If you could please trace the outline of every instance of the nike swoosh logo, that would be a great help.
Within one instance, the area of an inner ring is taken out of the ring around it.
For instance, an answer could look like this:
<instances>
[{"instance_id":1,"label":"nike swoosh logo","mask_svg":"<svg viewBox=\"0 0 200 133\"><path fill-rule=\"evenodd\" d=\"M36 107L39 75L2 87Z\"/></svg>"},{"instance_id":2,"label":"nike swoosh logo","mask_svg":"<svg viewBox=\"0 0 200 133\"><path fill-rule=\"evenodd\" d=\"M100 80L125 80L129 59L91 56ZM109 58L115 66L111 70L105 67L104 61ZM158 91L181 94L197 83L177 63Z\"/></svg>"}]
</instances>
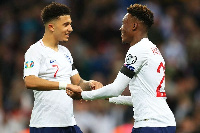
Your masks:
<instances>
[{"instance_id":1,"label":"nike swoosh logo","mask_svg":"<svg viewBox=\"0 0 200 133\"><path fill-rule=\"evenodd\" d=\"M50 60L50 63L52 63L56 61L57 60Z\"/></svg>"}]
</instances>

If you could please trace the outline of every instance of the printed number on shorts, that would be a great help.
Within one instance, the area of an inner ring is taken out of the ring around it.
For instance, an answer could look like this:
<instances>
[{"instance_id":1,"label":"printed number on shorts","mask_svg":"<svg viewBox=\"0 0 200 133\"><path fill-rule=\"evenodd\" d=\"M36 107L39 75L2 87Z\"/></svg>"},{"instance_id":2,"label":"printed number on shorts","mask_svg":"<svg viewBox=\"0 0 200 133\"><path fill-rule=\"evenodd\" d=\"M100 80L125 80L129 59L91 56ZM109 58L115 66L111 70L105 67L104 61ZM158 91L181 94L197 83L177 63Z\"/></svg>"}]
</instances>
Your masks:
<instances>
[{"instance_id":1,"label":"printed number on shorts","mask_svg":"<svg viewBox=\"0 0 200 133\"><path fill-rule=\"evenodd\" d=\"M166 97L166 93L164 92L160 92L161 86L162 88L161 84L162 85L165 79L165 73L164 74L161 80L159 85L158 86L156 91L157 93L157 97ZM160 73L161 69L162 67L164 72L165 72L165 70L165 65L161 62L157 69L157 73Z\"/></svg>"},{"instance_id":2,"label":"printed number on shorts","mask_svg":"<svg viewBox=\"0 0 200 133\"><path fill-rule=\"evenodd\" d=\"M59 69L58 65L52 65L52 66L57 68L56 73L55 71L54 77L56 77L56 75Z\"/></svg>"}]
</instances>

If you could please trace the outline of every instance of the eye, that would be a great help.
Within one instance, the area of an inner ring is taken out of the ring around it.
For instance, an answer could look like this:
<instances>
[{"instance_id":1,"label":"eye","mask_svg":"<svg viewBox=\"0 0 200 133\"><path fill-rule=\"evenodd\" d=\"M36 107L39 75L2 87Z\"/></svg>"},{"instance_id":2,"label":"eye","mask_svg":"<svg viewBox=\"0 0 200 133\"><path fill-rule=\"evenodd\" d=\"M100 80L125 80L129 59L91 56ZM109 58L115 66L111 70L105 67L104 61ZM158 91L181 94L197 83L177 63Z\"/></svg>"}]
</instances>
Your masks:
<instances>
[{"instance_id":1,"label":"eye","mask_svg":"<svg viewBox=\"0 0 200 133\"><path fill-rule=\"evenodd\" d=\"M62 24L66 27L69 25L73 26L71 25L73 24L68 22L66 23Z\"/></svg>"}]
</instances>

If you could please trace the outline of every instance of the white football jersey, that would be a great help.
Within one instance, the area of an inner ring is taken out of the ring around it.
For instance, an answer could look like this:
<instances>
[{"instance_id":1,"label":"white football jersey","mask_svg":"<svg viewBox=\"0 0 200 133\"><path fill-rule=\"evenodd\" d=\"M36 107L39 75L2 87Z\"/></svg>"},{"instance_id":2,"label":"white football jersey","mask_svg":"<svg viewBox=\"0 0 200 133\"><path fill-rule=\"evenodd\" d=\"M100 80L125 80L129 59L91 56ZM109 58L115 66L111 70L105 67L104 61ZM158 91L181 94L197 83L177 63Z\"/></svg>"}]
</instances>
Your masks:
<instances>
[{"instance_id":1,"label":"white football jersey","mask_svg":"<svg viewBox=\"0 0 200 133\"><path fill-rule=\"evenodd\" d=\"M51 81L63 81L71 84L70 77L78 73L77 69L72 70L73 59L68 49L64 46L58 45L58 52L57 52L50 48L45 46L41 40L31 46L27 51L25 55L24 70L24 76L34 75L40 78L45 79ZM35 99L30 122L30 127L63 127L76 125L76 124L73 112L73 99L68 96L64 90L41 91L33 90Z\"/></svg>"},{"instance_id":2,"label":"white football jersey","mask_svg":"<svg viewBox=\"0 0 200 133\"><path fill-rule=\"evenodd\" d=\"M135 128L142 127L157 127L176 126L175 118L166 101L166 94L164 89L165 87L165 62L160 52L156 46L152 42L147 39L149 38L143 38L140 42L130 47L127 53L125 60L124 66L125 66L135 73L129 84L129 88L132 96L132 100L134 109L134 117L135 121L134 126Z\"/></svg>"}]
</instances>

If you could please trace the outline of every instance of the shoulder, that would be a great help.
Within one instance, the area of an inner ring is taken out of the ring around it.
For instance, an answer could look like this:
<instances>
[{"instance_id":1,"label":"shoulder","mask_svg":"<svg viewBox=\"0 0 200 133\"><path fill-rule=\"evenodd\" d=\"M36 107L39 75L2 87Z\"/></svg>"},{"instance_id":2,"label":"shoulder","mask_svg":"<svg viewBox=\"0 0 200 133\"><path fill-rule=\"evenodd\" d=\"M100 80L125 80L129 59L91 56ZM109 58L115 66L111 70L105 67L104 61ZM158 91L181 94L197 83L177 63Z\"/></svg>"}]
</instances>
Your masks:
<instances>
[{"instance_id":1,"label":"shoulder","mask_svg":"<svg viewBox=\"0 0 200 133\"><path fill-rule=\"evenodd\" d=\"M58 45L59 49L63 52L66 53L71 54L68 48L64 46L60 45Z\"/></svg>"},{"instance_id":2,"label":"shoulder","mask_svg":"<svg viewBox=\"0 0 200 133\"><path fill-rule=\"evenodd\" d=\"M30 55L35 56L36 56L40 54L42 51L42 47L43 47L40 43L40 41L37 42L29 47L25 54L26 55L32 54Z\"/></svg>"},{"instance_id":3,"label":"shoulder","mask_svg":"<svg viewBox=\"0 0 200 133\"><path fill-rule=\"evenodd\" d=\"M151 47L155 47L155 45L147 38L143 38L142 40L129 48L129 51L132 51L142 53L147 52Z\"/></svg>"},{"instance_id":4,"label":"shoulder","mask_svg":"<svg viewBox=\"0 0 200 133\"><path fill-rule=\"evenodd\" d=\"M151 54L151 47L155 45L150 41L149 42L148 38L143 38L141 41L130 47L126 55L126 60L134 61L139 60L147 60Z\"/></svg>"}]
</instances>

